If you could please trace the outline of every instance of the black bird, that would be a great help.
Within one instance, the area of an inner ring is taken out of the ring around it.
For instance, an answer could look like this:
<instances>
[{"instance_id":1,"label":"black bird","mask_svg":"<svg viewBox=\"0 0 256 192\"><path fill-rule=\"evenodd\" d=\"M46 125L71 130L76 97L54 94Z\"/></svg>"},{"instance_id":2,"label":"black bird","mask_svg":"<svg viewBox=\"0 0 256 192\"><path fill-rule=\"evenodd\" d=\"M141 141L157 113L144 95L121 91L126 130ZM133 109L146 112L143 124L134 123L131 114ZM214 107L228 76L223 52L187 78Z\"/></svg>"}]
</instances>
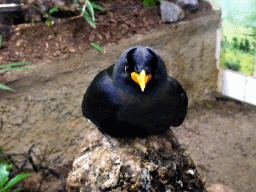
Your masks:
<instances>
[{"instance_id":1,"label":"black bird","mask_svg":"<svg viewBox=\"0 0 256 192\"><path fill-rule=\"evenodd\" d=\"M127 50L123 53L115 64L97 74L85 93L82 104L82 111L84 116L90 120L99 128L102 133L117 137L143 137L154 134L162 134L171 126L176 127L182 124L187 113L188 101L186 93L178 81L169 76L164 63L158 54L148 47L137 46Z\"/></svg>"}]
</instances>

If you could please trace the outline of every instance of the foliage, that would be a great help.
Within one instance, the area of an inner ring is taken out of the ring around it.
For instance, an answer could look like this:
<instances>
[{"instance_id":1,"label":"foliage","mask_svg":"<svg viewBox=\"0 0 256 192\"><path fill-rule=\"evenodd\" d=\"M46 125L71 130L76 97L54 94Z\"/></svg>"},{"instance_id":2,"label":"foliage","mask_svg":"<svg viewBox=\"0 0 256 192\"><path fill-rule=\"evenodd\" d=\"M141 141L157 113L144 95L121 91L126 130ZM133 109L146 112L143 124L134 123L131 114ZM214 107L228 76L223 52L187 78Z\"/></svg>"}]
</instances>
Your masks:
<instances>
[{"instance_id":1,"label":"foliage","mask_svg":"<svg viewBox=\"0 0 256 192\"><path fill-rule=\"evenodd\" d=\"M46 20L45 21L46 26L48 26L48 27L52 25L51 19L50 18L52 14L52 13L60 11L55 7L51 8L48 14L44 12L39 8L33 5L33 7L37 9L43 16Z\"/></svg>"},{"instance_id":2,"label":"foliage","mask_svg":"<svg viewBox=\"0 0 256 192\"><path fill-rule=\"evenodd\" d=\"M206 104L206 108L210 109L214 106L212 104Z\"/></svg>"},{"instance_id":3,"label":"foliage","mask_svg":"<svg viewBox=\"0 0 256 192\"><path fill-rule=\"evenodd\" d=\"M54 7L50 9L48 14L50 15L48 16L46 16L46 20L45 23L47 26L51 26L52 24L50 17L51 17L52 13L60 11L55 7Z\"/></svg>"},{"instance_id":4,"label":"foliage","mask_svg":"<svg viewBox=\"0 0 256 192\"><path fill-rule=\"evenodd\" d=\"M4 157L2 158L0 158L0 192L7 192L11 191L8 189L10 188L26 177L30 176L32 174L21 174L17 175L13 178L10 180L9 181L9 176L10 172L13 167L13 164L9 164L5 163L5 161ZM21 188L18 188L14 190L12 191L15 192L22 190ZM0 154L2 153L2 149L0 146Z\"/></svg>"},{"instance_id":5,"label":"foliage","mask_svg":"<svg viewBox=\"0 0 256 192\"><path fill-rule=\"evenodd\" d=\"M254 53L253 42L250 42L249 39L245 38L242 38L240 41L237 37L233 37L232 40L232 42L229 42L227 38L225 37L227 36L224 36L224 40L221 41L222 47L224 50L228 49L232 49L241 51L247 53L249 53L253 55Z\"/></svg>"},{"instance_id":6,"label":"foliage","mask_svg":"<svg viewBox=\"0 0 256 192\"><path fill-rule=\"evenodd\" d=\"M251 48L251 44L247 38L244 38L240 40L240 44L239 41L237 38L238 37L233 37L233 41L232 44L234 49L240 49L240 50L245 52L248 53L250 52Z\"/></svg>"},{"instance_id":7,"label":"foliage","mask_svg":"<svg viewBox=\"0 0 256 192\"><path fill-rule=\"evenodd\" d=\"M53 33L54 33L55 36L59 35L60 31L57 29L55 29Z\"/></svg>"},{"instance_id":8,"label":"foliage","mask_svg":"<svg viewBox=\"0 0 256 192\"><path fill-rule=\"evenodd\" d=\"M97 5L93 2L91 2L91 4L94 10L95 9L102 11L106 11L105 10L102 6L98 5Z\"/></svg>"},{"instance_id":9,"label":"foliage","mask_svg":"<svg viewBox=\"0 0 256 192\"><path fill-rule=\"evenodd\" d=\"M235 71L239 71L240 67L239 63L230 62L226 61L228 62L225 62L225 64L227 68Z\"/></svg>"},{"instance_id":10,"label":"foliage","mask_svg":"<svg viewBox=\"0 0 256 192\"><path fill-rule=\"evenodd\" d=\"M91 44L94 48L100 52L102 52L102 50L99 45L95 44L96 43L91 43Z\"/></svg>"},{"instance_id":11,"label":"foliage","mask_svg":"<svg viewBox=\"0 0 256 192\"><path fill-rule=\"evenodd\" d=\"M35 25L34 19L32 19L31 22L31 26L34 27Z\"/></svg>"},{"instance_id":12,"label":"foliage","mask_svg":"<svg viewBox=\"0 0 256 192\"><path fill-rule=\"evenodd\" d=\"M144 0L144 5L147 7L152 7L156 6L156 0ZM160 0L158 0L158 1L159 1Z\"/></svg>"},{"instance_id":13,"label":"foliage","mask_svg":"<svg viewBox=\"0 0 256 192\"><path fill-rule=\"evenodd\" d=\"M239 47L237 37L233 37L233 46L234 48L238 48Z\"/></svg>"},{"instance_id":14,"label":"foliage","mask_svg":"<svg viewBox=\"0 0 256 192\"><path fill-rule=\"evenodd\" d=\"M251 75L253 75L254 67L254 56L253 54L244 52L239 49L235 49L228 47L227 49L227 46L224 50L224 48L221 49L220 62L220 66L224 68L227 68L235 70L238 69L238 71L244 74ZM239 64L239 68L238 66Z\"/></svg>"},{"instance_id":15,"label":"foliage","mask_svg":"<svg viewBox=\"0 0 256 192\"><path fill-rule=\"evenodd\" d=\"M105 10L102 6L98 5L95 4L95 3L88 0L85 0L85 2L83 6L80 6L78 0L75 0L75 4L77 4L81 13L81 14L88 23L94 28L96 28L96 26L94 20L95 20L94 11L96 9L101 11L105 11ZM92 46L97 50L101 52L102 52L102 50L99 45L95 44L96 43L91 43ZM86 9L87 7L87 11Z\"/></svg>"},{"instance_id":16,"label":"foliage","mask_svg":"<svg viewBox=\"0 0 256 192\"><path fill-rule=\"evenodd\" d=\"M256 38L256 16L255 12L256 8L256 2L249 1L243 4L246 5L242 7L238 6L243 2L239 1L232 4L231 3L229 9L227 16L223 18L222 25L222 37L221 46L220 65L221 67L239 71L240 72L247 75L253 75L254 69L255 51L254 46ZM250 9L245 9L248 8L250 7ZM225 9L223 12L225 13Z\"/></svg>"},{"instance_id":17,"label":"foliage","mask_svg":"<svg viewBox=\"0 0 256 192\"><path fill-rule=\"evenodd\" d=\"M11 63L4 65L0 66L0 74L4 72L9 71L21 69L28 70L34 70L26 67L18 67L16 66L25 65L30 65L34 63L26 62L17 62L15 63ZM0 89L8 90L10 91L14 91L9 87L5 85L1 84L0 84Z\"/></svg>"},{"instance_id":18,"label":"foliage","mask_svg":"<svg viewBox=\"0 0 256 192\"><path fill-rule=\"evenodd\" d=\"M256 39L256 27L251 27L251 32L247 34L244 34L247 36L251 36L255 41Z\"/></svg>"},{"instance_id":19,"label":"foliage","mask_svg":"<svg viewBox=\"0 0 256 192\"><path fill-rule=\"evenodd\" d=\"M221 67L230 69L241 72L241 73L249 75L253 75L254 67L254 58L255 50L253 45L255 41L253 37L253 33L249 33L253 28L249 27L245 28L241 26L232 25L232 24L225 22L225 27L227 27L224 31L221 42L221 48L220 65ZM234 31L229 31L232 30L231 26L233 26ZM229 29L231 30L226 30ZM239 31L238 33L236 32Z\"/></svg>"},{"instance_id":20,"label":"foliage","mask_svg":"<svg viewBox=\"0 0 256 192\"><path fill-rule=\"evenodd\" d=\"M95 4L95 3L88 0L86 0L83 6L80 6L79 2L77 1L79 0L75 0L75 4L77 4L79 8L79 10L81 14L88 23L94 28L96 28L96 26L94 20L95 20L94 11L96 9L101 11L105 11L105 10L102 6L98 5ZM87 7L87 11L86 9Z\"/></svg>"}]
</instances>

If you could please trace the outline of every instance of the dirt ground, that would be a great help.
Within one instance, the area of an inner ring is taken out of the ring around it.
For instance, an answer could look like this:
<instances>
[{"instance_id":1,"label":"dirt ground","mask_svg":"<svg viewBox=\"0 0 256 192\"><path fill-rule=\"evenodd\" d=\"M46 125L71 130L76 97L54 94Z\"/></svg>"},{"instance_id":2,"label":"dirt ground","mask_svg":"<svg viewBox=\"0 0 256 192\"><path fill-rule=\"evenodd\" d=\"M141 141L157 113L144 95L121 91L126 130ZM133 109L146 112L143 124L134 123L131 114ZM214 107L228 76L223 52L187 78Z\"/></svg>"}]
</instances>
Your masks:
<instances>
[{"instance_id":1,"label":"dirt ground","mask_svg":"<svg viewBox=\"0 0 256 192\"><path fill-rule=\"evenodd\" d=\"M256 126L256 107L238 102L226 100L218 100L213 99L202 104L194 106L188 110L188 114L183 124L177 128L172 128L180 143L187 149L196 165L199 172L205 179L206 187L210 187L213 184L222 184L231 188L236 192L253 192L256 188L256 180L255 176L256 168L255 160L256 156ZM65 179L72 166L72 161L68 162L64 167L56 167L53 169L62 175L58 179L47 171L41 171L38 173L34 173L30 170L27 171L34 175L24 182L22 186L28 191L34 192L37 191L65 191ZM74 124L71 128L79 129L86 134L85 127L90 126L86 120L81 121L82 115L76 111L78 122L70 117ZM37 128L43 139L48 129L54 137L56 130L50 127L41 129ZM65 140L65 133L68 131L58 133L61 140ZM79 142L74 142L74 145L79 146ZM66 121L67 127L70 127L70 123ZM72 134L69 129L67 134ZM70 159L75 158L71 155ZM75 150L74 147L70 149Z\"/></svg>"},{"instance_id":2,"label":"dirt ground","mask_svg":"<svg viewBox=\"0 0 256 192\"><path fill-rule=\"evenodd\" d=\"M190 109L187 117L184 123L181 127L173 129L181 144L185 146L190 153L192 158L197 166L200 173L205 177L207 187L214 183L220 183L228 186L232 188L237 192L252 192L256 190L256 177L255 179L256 165L255 161L256 155L256 143L255 139L256 133L256 107L238 102L225 100L223 101L219 101L209 101L202 105L196 106ZM210 104L213 108L206 108Z\"/></svg>"},{"instance_id":3,"label":"dirt ground","mask_svg":"<svg viewBox=\"0 0 256 192\"><path fill-rule=\"evenodd\" d=\"M97 28L95 29L88 24L83 17L72 19L62 18L64 19L58 19L59 22L49 27L42 22L32 24L30 23L26 23L12 26L10 34L3 34L3 39L2 46L0 49L0 64L6 64L12 62L25 61L29 62L52 61L70 57L71 56L82 54L87 50L93 47L89 44L92 42L102 46L111 43L118 43L119 39L128 38L137 34L144 34L152 29L156 28L160 25L165 25L161 21L159 6L148 8L144 6L142 0L115 0L111 1L103 0L96 0L96 4L102 5L106 10L106 12L95 10L95 21ZM211 5L206 2L200 2L200 9L196 12L192 13L185 10L186 16L183 21L197 18L209 14L211 10Z\"/></svg>"},{"instance_id":4,"label":"dirt ground","mask_svg":"<svg viewBox=\"0 0 256 192\"><path fill-rule=\"evenodd\" d=\"M256 181L255 177L256 167L255 159L256 153L256 108L252 106L232 101L214 99L203 104L197 105L189 109L188 115L183 125L173 129L180 142L188 149L201 174L205 177L207 187L214 183L221 183L231 187L237 192L251 192L256 190ZM122 38L127 38L137 34L142 34L161 24L158 8L145 8L140 0L130 1L117 0L113 2L99 1L110 13L104 13L96 12L97 29L93 29L81 18L73 20L67 20L47 28L44 23L35 23L35 26L21 24L13 27L13 35L3 40L3 45L0 51L0 64L6 64L10 62L23 61L37 62L58 60L72 56L82 54L91 47L89 42L93 42L102 46L107 43L117 43ZM4 134L14 138L15 145L19 145L19 135L30 134L31 127L23 127L22 122L31 120L31 125L37 125L37 131L40 136L48 135L53 138L53 144L56 139L54 133L58 135L63 141L67 139L65 130L74 137L79 137L73 134L73 127L86 134L84 127L89 126L82 118L80 108L76 105L71 106L66 103L80 103L85 86L81 80L76 82L72 81L72 77L62 76L54 85L52 81L45 82L41 85L30 90L30 92L25 94L19 91L14 98L8 94L1 94L1 100L6 103L1 107L0 136ZM49 183L40 191L53 191L57 189L64 191L59 179L49 179L43 180ZM200 11L195 13L187 13L187 20L207 14L209 4L202 2ZM49 132L39 129L42 122L56 123L54 127L49 127ZM34 181L30 186L42 180L42 176L35 174ZM11 131L6 133L8 121L13 122ZM64 178L71 167L66 166L63 174ZM37 122L33 116L38 116L41 120ZM4 113L11 113L10 117L6 117ZM45 114L50 114L50 118L46 118ZM77 72L78 76L85 75ZM53 101L57 105L50 105ZM27 111L30 107L34 111ZM58 86L62 82L63 87ZM70 90L82 90L79 92ZM40 97L45 94L48 97ZM21 145L18 149L23 150ZM30 104L25 104L28 100ZM5 106L8 101L9 106Z\"/></svg>"}]
</instances>

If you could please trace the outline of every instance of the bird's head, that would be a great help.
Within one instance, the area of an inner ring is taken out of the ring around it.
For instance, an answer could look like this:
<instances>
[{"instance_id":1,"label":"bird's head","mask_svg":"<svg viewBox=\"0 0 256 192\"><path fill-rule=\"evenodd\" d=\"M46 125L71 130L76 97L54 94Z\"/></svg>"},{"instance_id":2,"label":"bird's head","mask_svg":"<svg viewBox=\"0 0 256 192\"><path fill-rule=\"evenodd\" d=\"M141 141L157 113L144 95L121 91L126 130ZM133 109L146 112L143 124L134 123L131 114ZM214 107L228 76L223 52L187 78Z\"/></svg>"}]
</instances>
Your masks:
<instances>
[{"instance_id":1,"label":"bird's head","mask_svg":"<svg viewBox=\"0 0 256 192\"><path fill-rule=\"evenodd\" d=\"M118 64L118 73L124 75L126 79L131 80L136 83L140 86L142 93L145 89L147 85L150 81L153 81L157 78L155 77L161 75L164 77L167 73L164 65L162 60L161 59L151 48L147 47L140 46L136 46L136 47L130 49L124 53L117 64Z\"/></svg>"},{"instance_id":2,"label":"bird's head","mask_svg":"<svg viewBox=\"0 0 256 192\"><path fill-rule=\"evenodd\" d=\"M130 50L127 54L125 60L125 72L129 74L130 78L139 85L143 93L144 89L145 91L146 84L150 81L156 70L158 66L158 60L157 56L151 49L144 47L139 46L141 47L136 47Z\"/></svg>"},{"instance_id":3,"label":"bird's head","mask_svg":"<svg viewBox=\"0 0 256 192\"><path fill-rule=\"evenodd\" d=\"M137 83L139 89L143 92L149 88L153 88L156 84L160 84L165 81L166 81L168 76L166 68L164 63L160 56L154 51L151 48L142 46L137 46L129 49L122 54L115 65L113 76L113 78L117 85L121 87L126 86L130 86L134 87Z\"/></svg>"}]
</instances>

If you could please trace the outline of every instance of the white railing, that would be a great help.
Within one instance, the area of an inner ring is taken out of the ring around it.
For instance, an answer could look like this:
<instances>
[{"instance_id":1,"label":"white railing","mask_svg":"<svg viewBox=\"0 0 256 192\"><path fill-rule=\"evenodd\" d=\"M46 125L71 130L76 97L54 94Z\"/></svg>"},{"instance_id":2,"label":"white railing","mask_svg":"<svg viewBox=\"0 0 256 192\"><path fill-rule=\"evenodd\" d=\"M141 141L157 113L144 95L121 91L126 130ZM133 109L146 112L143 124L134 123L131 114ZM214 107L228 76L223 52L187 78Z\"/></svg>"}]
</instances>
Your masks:
<instances>
[{"instance_id":1,"label":"white railing","mask_svg":"<svg viewBox=\"0 0 256 192\"><path fill-rule=\"evenodd\" d=\"M223 70L222 71L222 94L236 99L241 101L255 105L256 105L256 78L255 78L251 76L247 76L243 74L227 69Z\"/></svg>"},{"instance_id":2,"label":"white railing","mask_svg":"<svg viewBox=\"0 0 256 192\"><path fill-rule=\"evenodd\" d=\"M221 39L221 30L219 29L217 30L216 49L216 64L220 74L219 73L218 86L218 91L222 93L223 95L245 102L251 104L256 105L256 44L254 45L255 49L254 73L254 75L252 76L245 75L241 73L227 69L223 69L219 67Z\"/></svg>"}]
</instances>

